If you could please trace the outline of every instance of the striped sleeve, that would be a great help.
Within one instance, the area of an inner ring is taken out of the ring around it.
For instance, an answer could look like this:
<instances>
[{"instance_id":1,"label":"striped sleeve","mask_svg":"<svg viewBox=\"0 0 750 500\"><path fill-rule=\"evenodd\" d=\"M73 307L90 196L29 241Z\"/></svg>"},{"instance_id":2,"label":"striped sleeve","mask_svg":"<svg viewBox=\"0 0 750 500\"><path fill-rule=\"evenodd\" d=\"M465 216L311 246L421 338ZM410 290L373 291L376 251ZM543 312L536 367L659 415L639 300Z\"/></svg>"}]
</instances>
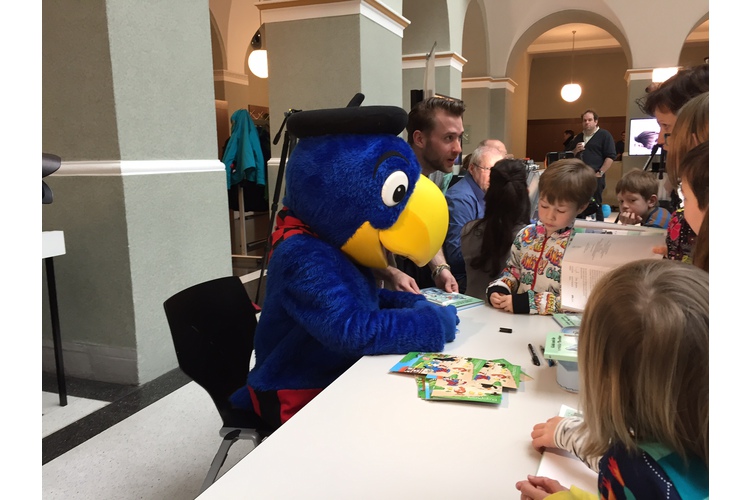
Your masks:
<instances>
[{"instance_id":1,"label":"striped sleeve","mask_svg":"<svg viewBox=\"0 0 750 500\"><path fill-rule=\"evenodd\" d=\"M585 440L585 434L582 428L583 419L579 417L566 417L559 422L555 430L554 441L556 447L563 449L573 454L585 463L592 471L599 472L599 463L601 456L588 457L582 454L580 450Z\"/></svg>"}]
</instances>

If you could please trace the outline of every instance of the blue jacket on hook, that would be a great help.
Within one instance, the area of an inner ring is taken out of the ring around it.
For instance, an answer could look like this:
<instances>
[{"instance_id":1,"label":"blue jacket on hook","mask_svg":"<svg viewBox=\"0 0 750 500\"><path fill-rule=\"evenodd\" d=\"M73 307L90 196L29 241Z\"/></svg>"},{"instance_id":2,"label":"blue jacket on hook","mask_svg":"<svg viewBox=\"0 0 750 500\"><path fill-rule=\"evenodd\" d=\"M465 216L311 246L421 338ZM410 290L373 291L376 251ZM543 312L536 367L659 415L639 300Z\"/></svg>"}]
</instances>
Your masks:
<instances>
[{"instance_id":1,"label":"blue jacket on hook","mask_svg":"<svg viewBox=\"0 0 750 500\"><path fill-rule=\"evenodd\" d=\"M227 189L245 180L261 185L266 185L265 162L258 133L247 109L239 109L231 115L232 129L231 135L227 144L222 158L227 174Z\"/></svg>"}]
</instances>

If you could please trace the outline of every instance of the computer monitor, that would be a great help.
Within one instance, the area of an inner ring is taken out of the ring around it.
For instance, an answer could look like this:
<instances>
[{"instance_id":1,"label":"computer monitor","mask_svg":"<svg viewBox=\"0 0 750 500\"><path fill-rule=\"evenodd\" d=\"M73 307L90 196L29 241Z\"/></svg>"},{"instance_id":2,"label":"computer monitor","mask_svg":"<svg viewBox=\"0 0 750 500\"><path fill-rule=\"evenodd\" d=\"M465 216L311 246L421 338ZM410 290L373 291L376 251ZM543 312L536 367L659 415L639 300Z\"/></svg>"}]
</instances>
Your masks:
<instances>
[{"instance_id":1,"label":"computer monitor","mask_svg":"<svg viewBox=\"0 0 750 500\"><path fill-rule=\"evenodd\" d=\"M630 122L628 150L629 156L647 156L651 154L653 146L658 142L660 128L656 118L633 118Z\"/></svg>"}]
</instances>

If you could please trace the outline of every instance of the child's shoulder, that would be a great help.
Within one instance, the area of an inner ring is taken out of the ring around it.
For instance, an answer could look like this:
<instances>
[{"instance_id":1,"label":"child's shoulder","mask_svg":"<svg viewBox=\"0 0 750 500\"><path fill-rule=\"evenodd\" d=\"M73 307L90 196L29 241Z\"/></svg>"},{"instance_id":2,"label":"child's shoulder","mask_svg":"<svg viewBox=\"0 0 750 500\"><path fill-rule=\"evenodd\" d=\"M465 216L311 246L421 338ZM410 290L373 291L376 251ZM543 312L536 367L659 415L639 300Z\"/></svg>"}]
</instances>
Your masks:
<instances>
[{"instance_id":1,"label":"child's shoulder","mask_svg":"<svg viewBox=\"0 0 750 500\"><path fill-rule=\"evenodd\" d=\"M666 229L669 225L672 214L666 209L662 207L657 206L648 213L646 217L646 220L641 223L642 226L652 227Z\"/></svg>"}]
</instances>

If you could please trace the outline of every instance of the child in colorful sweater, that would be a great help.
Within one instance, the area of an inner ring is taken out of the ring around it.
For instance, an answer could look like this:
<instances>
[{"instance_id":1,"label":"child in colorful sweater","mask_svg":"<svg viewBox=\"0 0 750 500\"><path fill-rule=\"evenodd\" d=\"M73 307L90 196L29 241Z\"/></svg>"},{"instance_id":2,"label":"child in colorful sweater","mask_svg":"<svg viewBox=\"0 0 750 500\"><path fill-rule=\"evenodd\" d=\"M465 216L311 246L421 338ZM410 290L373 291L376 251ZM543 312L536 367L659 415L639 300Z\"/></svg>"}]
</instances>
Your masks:
<instances>
[{"instance_id":1,"label":"child in colorful sweater","mask_svg":"<svg viewBox=\"0 0 750 500\"><path fill-rule=\"evenodd\" d=\"M488 301L493 307L516 314L552 314L560 311L560 283L561 261L573 230L573 226L577 215L587 208L597 184L597 178L593 170L579 159L563 159L553 163L540 175L539 188L539 221L523 228L515 238L507 264L499 278L491 282L486 290Z\"/></svg>"}]
</instances>

